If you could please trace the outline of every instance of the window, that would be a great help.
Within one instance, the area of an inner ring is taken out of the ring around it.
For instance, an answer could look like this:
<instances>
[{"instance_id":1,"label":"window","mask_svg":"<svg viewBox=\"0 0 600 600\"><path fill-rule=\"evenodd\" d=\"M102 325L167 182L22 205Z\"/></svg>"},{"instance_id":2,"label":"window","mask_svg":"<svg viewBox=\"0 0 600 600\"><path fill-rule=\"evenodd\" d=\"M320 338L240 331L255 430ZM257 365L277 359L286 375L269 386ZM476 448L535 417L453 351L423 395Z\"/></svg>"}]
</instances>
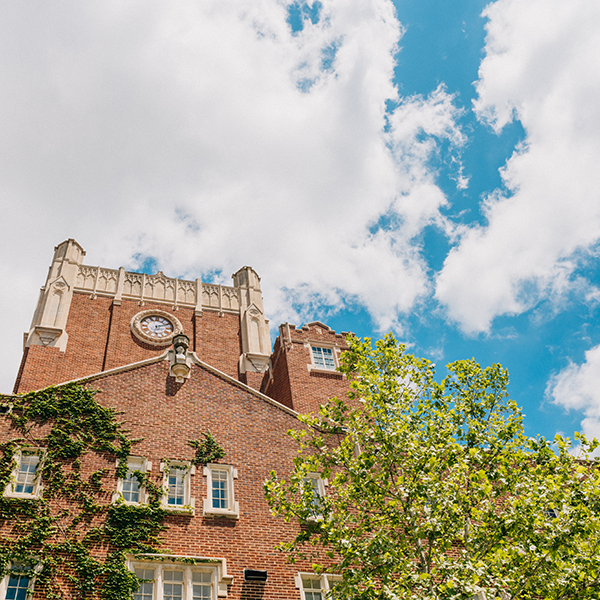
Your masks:
<instances>
[{"instance_id":1,"label":"window","mask_svg":"<svg viewBox=\"0 0 600 600\"><path fill-rule=\"evenodd\" d=\"M167 505L172 506L183 506L185 503L185 488L186 470L182 468L172 468L167 476Z\"/></svg>"},{"instance_id":2,"label":"window","mask_svg":"<svg viewBox=\"0 0 600 600\"><path fill-rule=\"evenodd\" d=\"M17 563L9 566L8 574L0 581L0 598L4 600L28 600L33 592L36 574L40 571L42 565L38 564L32 569L30 565L25 565Z\"/></svg>"},{"instance_id":3,"label":"window","mask_svg":"<svg viewBox=\"0 0 600 600\"><path fill-rule=\"evenodd\" d=\"M12 472L11 479L5 489L4 495L9 497L28 498L35 498L40 496L42 487L41 484L41 466L43 455L43 450L39 449L34 449L22 448L16 452L14 457L16 465Z\"/></svg>"},{"instance_id":4,"label":"window","mask_svg":"<svg viewBox=\"0 0 600 600\"><path fill-rule=\"evenodd\" d=\"M165 555L153 555L154 559L161 562L141 562L134 559L129 562L129 567L140 580L139 589L134 593L133 600L216 600L218 596L227 596L227 585L231 583L233 578L226 573L226 559L210 559L209 563L206 558L184 557L176 557Z\"/></svg>"},{"instance_id":5,"label":"window","mask_svg":"<svg viewBox=\"0 0 600 600\"><path fill-rule=\"evenodd\" d=\"M134 572L141 581L138 590L134 595L134 600L210 600L214 599L213 590L213 573L209 571L202 571L187 567L167 566L157 567L153 569L145 568L135 568Z\"/></svg>"},{"instance_id":6,"label":"window","mask_svg":"<svg viewBox=\"0 0 600 600\"><path fill-rule=\"evenodd\" d=\"M332 348L311 345L311 351L314 367L318 369L332 370L336 370L335 356Z\"/></svg>"},{"instance_id":7,"label":"window","mask_svg":"<svg viewBox=\"0 0 600 600\"><path fill-rule=\"evenodd\" d=\"M119 479L117 486L117 494L113 500L121 499L127 503L132 504L142 504L147 501L146 490L140 483L139 477L136 475L136 471L140 473L145 473L151 471L152 466L151 462L142 457L132 457L130 456L127 461L128 469L125 479Z\"/></svg>"},{"instance_id":8,"label":"window","mask_svg":"<svg viewBox=\"0 0 600 600\"><path fill-rule=\"evenodd\" d=\"M304 594L304 600L322 600L322 592L321 583L320 579L302 579L302 587Z\"/></svg>"},{"instance_id":9,"label":"window","mask_svg":"<svg viewBox=\"0 0 600 600\"><path fill-rule=\"evenodd\" d=\"M296 577L296 587L300 589L302 600L324 600L331 597L331 593L334 583L341 580L341 576L337 575L325 574L319 575L312 573L299 573Z\"/></svg>"},{"instance_id":10,"label":"window","mask_svg":"<svg viewBox=\"0 0 600 600\"><path fill-rule=\"evenodd\" d=\"M304 479L303 494L309 495L308 500L310 508L310 519L316 519L322 517L323 505L323 499L325 495L325 486L328 482L322 479L318 473L311 473L306 477Z\"/></svg>"},{"instance_id":11,"label":"window","mask_svg":"<svg viewBox=\"0 0 600 600\"><path fill-rule=\"evenodd\" d=\"M9 574L6 588L6 593L4 597L7 599L16 600L25 600L29 589L30 579L27 575L20 575L16 574Z\"/></svg>"},{"instance_id":12,"label":"window","mask_svg":"<svg viewBox=\"0 0 600 600\"><path fill-rule=\"evenodd\" d=\"M154 569L136 568L134 572L140 581L140 585L137 591L134 595L134 600L153 600L154 584L155 573Z\"/></svg>"},{"instance_id":13,"label":"window","mask_svg":"<svg viewBox=\"0 0 600 600\"><path fill-rule=\"evenodd\" d=\"M177 511L190 512L193 514L194 500L191 496L191 476L195 474L195 466L188 462L172 461L161 463L160 469L163 473L163 497L162 504L164 509Z\"/></svg>"},{"instance_id":14,"label":"window","mask_svg":"<svg viewBox=\"0 0 600 600\"><path fill-rule=\"evenodd\" d=\"M204 515L211 515L238 518L239 514L239 505L234 498L234 488L233 481L237 476L237 470L230 465L212 464L208 464L204 469L204 474L207 478L207 497L204 501Z\"/></svg>"}]
</instances>

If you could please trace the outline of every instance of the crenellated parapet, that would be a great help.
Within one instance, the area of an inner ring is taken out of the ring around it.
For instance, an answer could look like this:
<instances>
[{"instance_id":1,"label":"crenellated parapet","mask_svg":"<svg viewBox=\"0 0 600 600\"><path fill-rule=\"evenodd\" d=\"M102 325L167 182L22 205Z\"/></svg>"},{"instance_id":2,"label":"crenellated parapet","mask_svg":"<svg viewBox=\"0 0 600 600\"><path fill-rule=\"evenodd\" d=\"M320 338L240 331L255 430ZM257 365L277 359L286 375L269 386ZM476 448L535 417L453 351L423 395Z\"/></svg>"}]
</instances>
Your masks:
<instances>
[{"instance_id":1,"label":"crenellated parapet","mask_svg":"<svg viewBox=\"0 0 600 600\"><path fill-rule=\"evenodd\" d=\"M186 280L168 277L161 271L154 275L125 271L124 267L117 270L80 264L75 283L75 291L90 294L93 298L100 296L113 298L114 304L120 304L125 299L137 301L142 305L146 302L150 302L169 305L176 310L179 307L193 308L201 313L204 309L238 313L240 304L240 290L235 287L206 283L199 280Z\"/></svg>"}]
</instances>

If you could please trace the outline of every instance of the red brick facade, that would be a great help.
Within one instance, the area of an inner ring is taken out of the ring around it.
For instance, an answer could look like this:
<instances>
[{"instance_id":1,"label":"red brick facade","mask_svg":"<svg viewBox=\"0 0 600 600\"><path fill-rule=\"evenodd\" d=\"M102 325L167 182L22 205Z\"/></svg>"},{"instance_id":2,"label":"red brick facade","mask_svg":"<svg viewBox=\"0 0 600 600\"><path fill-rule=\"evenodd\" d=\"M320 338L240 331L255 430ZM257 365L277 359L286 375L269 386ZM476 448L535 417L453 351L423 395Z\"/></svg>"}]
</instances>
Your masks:
<instances>
[{"instance_id":1,"label":"red brick facade","mask_svg":"<svg viewBox=\"0 0 600 600\"><path fill-rule=\"evenodd\" d=\"M340 353L347 348L344 334L338 334L322 323L314 322L297 329L294 325L284 324L280 326L280 333L275 343L269 370L264 377L261 389L264 393L301 414L317 411L322 402L335 396L344 397L348 390L348 383L343 375L332 369L318 368L314 363L312 352L313 347L332 349L336 367L339 363Z\"/></svg>"},{"instance_id":2,"label":"red brick facade","mask_svg":"<svg viewBox=\"0 0 600 600\"><path fill-rule=\"evenodd\" d=\"M97 398L102 404L118 409L131 436L142 440L132 448L132 454L151 460L150 480L162 486L161 461L168 460L190 461L195 453L188 443L209 430L227 453L220 463L233 466L237 471L234 487L235 500L239 503L239 519L203 516L203 500L208 497L207 480L200 466L190 478L191 495L195 502L195 514L174 514L166 519L167 530L161 535L165 551L176 555L226 558L228 573L234 577L226 596L232 600L292 599L301 597L294 578L298 572L311 572L310 564L287 564L284 555L275 549L280 542L294 537L297 526L272 517L263 494L263 484L272 470L283 476L289 473L297 447L285 432L300 426L293 412L244 386L199 366L193 366L190 378L182 386L173 386L169 376L169 361L159 360L151 364L93 378L88 384L99 391ZM117 489L116 465L97 456L86 470L109 469L104 481L105 487ZM259 584L244 581L244 569L267 570L268 582ZM13 438L8 418L0 418L2 441ZM42 600L42 596L34 594L34 600Z\"/></svg>"},{"instance_id":3,"label":"red brick facade","mask_svg":"<svg viewBox=\"0 0 600 600\"><path fill-rule=\"evenodd\" d=\"M65 351L37 344L26 347L15 387L17 394L87 377L85 384L100 391L96 398L103 405L118 410L131 438L139 438L130 454L150 460L149 480L159 486L164 484L160 466L164 461L192 461L195 450L187 443L210 431L226 453L219 462L238 471L233 486L240 513L236 517L203 515L204 499L208 499L207 478L200 466L190 478L190 493L195 502L194 514L170 514L166 520L167 529L161 534L164 551L177 555L225 559L230 577L218 593L232 600L301 600L295 579L299 572L311 572L310 563L288 565L283 554L274 549L279 543L293 538L299 526L273 517L264 498L263 483L272 470L285 477L291 469L297 446L285 433L290 429L301 427L296 414L318 410L319 405L334 395L344 396L349 386L344 377L330 368L318 368L311 347L329 348L336 362L345 346L344 335L337 334L321 323L313 323L298 329L290 325L282 325L266 372L240 372L241 339L239 315L214 310L172 309L163 304L139 303L125 299L119 304L110 299L74 292L66 325L68 341ZM169 364L175 351L144 344L132 333L130 323L137 312L155 309L166 312L171 309L190 339L188 359L191 369L183 383L175 383ZM85 470L108 469L103 481L104 488L117 490L116 464L98 455L86 455ZM0 443L17 438L8 417L0 417ZM244 580L244 569L267 571L267 581L261 584ZM211 599L217 600L217 587L213 588ZM38 591L32 600L43 600Z\"/></svg>"},{"instance_id":4,"label":"red brick facade","mask_svg":"<svg viewBox=\"0 0 600 600\"><path fill-rule=\"evenodd\" d=\"M141 311L154 309L165 311L165 305L145 303L143 307L131 300L123 300L121 305L114 304L111 298L97 297L93 299L88 295L74 292L67 322L68 343L65 352L59 352L57 348L40 346L31 346L25 350L14 393L22 393L83 377L159 355L164 352L164 348L154 347L139 340L132 333L130 325L132 317ZM200 315L195 315L192 309L180 308L176 311L167 308L181 323L192 344L192 348L202 360L234 377L238 378L238 360L240 353L239 317L228 313L220 314L215 311L205 311Z\"/></svg>"}]
</instances>

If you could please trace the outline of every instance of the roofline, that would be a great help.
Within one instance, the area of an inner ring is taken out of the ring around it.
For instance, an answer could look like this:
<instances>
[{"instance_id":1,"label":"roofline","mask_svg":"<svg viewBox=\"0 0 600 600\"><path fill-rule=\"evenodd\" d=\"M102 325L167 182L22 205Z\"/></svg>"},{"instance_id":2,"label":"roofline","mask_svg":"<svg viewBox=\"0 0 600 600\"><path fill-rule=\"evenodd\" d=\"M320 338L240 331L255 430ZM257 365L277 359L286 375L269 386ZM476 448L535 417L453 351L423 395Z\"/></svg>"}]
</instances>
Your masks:
<instances>
[{"instance_id":1,"label":"roofline","mask_svg":"<svg viewBox=\"0 0 600 600\"><path fill-rule=\"evenodd\" d=\"M206 363L199 359L195 352L189 352L194 362L198 366L229 383L247 392L296 418L300 417L299 413L282 404L249 386L239 381L233 377ZM74 383L84 383L93 380L132 370L168 359L169 348L161 354L151 358L121 366L94 374L78 378L47 387L59 387ZM23 394L0 395L7 397L20 398L31 392Z\"/></svg>"}]
</instances>

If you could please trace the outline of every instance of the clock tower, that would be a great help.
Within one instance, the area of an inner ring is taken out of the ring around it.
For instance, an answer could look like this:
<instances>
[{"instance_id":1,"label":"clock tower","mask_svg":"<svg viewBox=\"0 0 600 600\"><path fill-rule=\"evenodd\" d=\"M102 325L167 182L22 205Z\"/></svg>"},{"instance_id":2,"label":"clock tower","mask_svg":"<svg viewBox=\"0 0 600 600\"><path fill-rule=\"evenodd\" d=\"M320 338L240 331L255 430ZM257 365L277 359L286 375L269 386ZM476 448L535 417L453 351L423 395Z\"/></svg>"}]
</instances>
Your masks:
<instances>
[{"instance_id":1,"label":"clock tower","mask_svg":"<svg viewBox=\"0 0 600 600\"><path fill-rule=\"evenodd\" d=\"M190 340L190 348L201 359L242 382L259 389L271 352L268 321L265 317L259 276L250 266L243 267L233 275L233 286L170 278L162 273L146 274L83 264L86 252L74 239L68 239L56 247L46 282L41 291L30 329L24 336L24 352L14 391L21 393L115 369L159 355L172 343L175 336L184 333Z\"/></svg>"}]
</instances>

